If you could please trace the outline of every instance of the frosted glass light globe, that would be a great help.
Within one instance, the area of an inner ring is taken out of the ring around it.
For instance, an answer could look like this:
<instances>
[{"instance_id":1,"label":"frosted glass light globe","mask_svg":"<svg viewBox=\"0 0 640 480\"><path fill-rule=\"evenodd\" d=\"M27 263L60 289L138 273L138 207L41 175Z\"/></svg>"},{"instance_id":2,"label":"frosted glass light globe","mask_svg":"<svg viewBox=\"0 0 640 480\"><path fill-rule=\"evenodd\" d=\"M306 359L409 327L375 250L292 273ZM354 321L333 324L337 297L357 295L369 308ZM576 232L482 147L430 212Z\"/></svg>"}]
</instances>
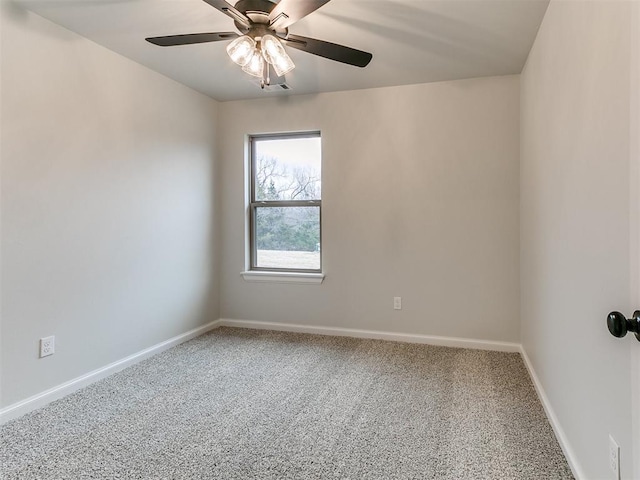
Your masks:
<instances>
[{"instance_id":1,"label":"frosted glass light globe","mask_svg":"<svg viewBox=\"0 0 640 480\"><path fill-rule=\"evenodd\" d=\"M243 67L249 63L253 56L256 45L255 39L245 35L236 39L229 44L226 49L229 56L235 63Z\"/></svg>"}]
</instances>

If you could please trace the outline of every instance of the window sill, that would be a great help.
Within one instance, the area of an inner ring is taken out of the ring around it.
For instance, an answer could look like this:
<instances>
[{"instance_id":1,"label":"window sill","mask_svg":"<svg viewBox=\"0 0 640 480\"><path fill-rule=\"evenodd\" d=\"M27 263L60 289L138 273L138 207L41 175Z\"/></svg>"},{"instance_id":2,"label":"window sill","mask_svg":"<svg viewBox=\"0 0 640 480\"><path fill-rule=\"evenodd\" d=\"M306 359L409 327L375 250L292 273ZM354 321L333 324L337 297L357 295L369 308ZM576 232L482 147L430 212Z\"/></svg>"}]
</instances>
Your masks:
<instances>
[{"instance_id":1,"label":"window sill","mask_svg":"<svg viewBox=\"0 0 640 480\"><path fill-rule=\"evenodd\" d=\"M288 272L258 271L245 271L240 273L245 281L255 282L285 283L289 284L293 283L298 284L320 284L323 282L325 275L321 273L310 273Z\"/></svg>"}]
</instances>

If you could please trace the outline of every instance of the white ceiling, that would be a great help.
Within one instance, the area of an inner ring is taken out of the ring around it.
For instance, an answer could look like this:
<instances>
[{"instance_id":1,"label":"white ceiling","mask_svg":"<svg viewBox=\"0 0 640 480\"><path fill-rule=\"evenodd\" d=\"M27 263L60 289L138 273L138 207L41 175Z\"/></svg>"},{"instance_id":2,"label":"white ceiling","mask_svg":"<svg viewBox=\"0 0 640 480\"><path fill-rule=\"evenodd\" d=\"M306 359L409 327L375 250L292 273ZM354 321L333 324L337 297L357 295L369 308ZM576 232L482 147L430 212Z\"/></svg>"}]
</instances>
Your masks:
<instances>
[{"instance_id":1,"label":"white ceiling","mask_svg":"<svg viewBox=\"0 0 640 480\"><path fill-rule=\"evenodd\" d=\"M227 57L224 42L161 48L145 42L144 37L201 32L234 31L233 20L200 0L18 0L28 9L133 60L214 98L223 101L275 95L305 94L520 73L547 7L548 0L333 0L291 27L289 32L342 44L373 53L373 61L364 69L342 64L293 49L287 49L297 68L285 77L292 90L264 92Z\"/></svg>"}]
</instances>

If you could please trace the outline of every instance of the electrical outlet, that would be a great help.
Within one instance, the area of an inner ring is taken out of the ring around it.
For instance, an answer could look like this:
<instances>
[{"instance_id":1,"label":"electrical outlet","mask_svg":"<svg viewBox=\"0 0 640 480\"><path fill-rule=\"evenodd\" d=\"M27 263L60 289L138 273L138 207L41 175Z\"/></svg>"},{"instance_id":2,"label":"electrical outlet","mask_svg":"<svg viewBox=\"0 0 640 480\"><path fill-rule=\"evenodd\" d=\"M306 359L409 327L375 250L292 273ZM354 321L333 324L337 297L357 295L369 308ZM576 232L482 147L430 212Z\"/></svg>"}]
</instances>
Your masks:
<instances>
[{"instance_id":1,"label":"electrical outlet","mask_svg":"<svg viewBox=\"0 0 640 480\"><path fill-rule=\"evenodd\" d=\"M55 336L50 336L48 337L44 337L40 339L40 358L55 354Z\"/></svg>"},{"instance_id":2,"label":"electrical outlet","mask_svg":"<svg viewBox=\"0 0 640 480\"><path fill-rule=\"evenodd\" d=\"M400 297L394 297L394 301L393 306L394 310L401 310L402 308L402 298Z\"/></svg>"},{"instance_id":3,"label":"electrical outlet","mask_svg":"<svg viewBox=\"0 0 640 480\"><path fill-rule=\"evenodd\" d=\"M609 461L610 469L613 475L613 480L620 480L620 461L619 457L620 453L620 448L617 443L611 435L609 435Z\"/></svg>"}]
</instances>

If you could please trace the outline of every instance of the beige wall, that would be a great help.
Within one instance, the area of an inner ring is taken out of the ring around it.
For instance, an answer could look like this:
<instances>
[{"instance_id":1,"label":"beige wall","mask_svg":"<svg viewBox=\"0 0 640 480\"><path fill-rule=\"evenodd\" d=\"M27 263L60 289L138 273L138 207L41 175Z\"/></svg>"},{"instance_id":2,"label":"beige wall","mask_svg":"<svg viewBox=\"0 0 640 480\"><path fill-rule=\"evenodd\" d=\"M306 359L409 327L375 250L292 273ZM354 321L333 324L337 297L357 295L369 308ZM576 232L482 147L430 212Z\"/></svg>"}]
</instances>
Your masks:
<instances>
[{"instance_id":1,"label":"beige wall","mask_svg":"<svg viewBox=\"0 0 640 480\"><path fill-rule=\"evenodd\" d=\"M225 103L220 104L219 156L222 163L222 260L221 317L226 318L519 342L519 235L518 230L519 76L507 76L430 84ZM246 134L318 129L322 131L323 155L323 260L326 279L322 285L249 284L239 276L245 265L244 148ZM392 310L393 296L403 296L403 311Z\"/></svg>"},{"instance_id":2,"label":"beige wall","mask_svg":"<svg viewBox=\"0 0 640 480\"><path fill-rule=\"evenodd\" d=\"M1 206L2 304L2 406L5 406L218 318L217 276L218 266L214 257L215 218L214 201L216 102L36 16L1 2L2 14ZM38 360L38 338L55 334L57 354Z\"/></svg>"},{"instance_id":3,"label":"beige wall","mask_svg":"<svg viewBox=\"0 0 640 480\"><path fill-rule=\"evenodd\" d=\"M631 348L639 348L634 338L615 340L607 331L605 321L608 311L619 310L630 315L633 306L630 297L630 206L632 202L630 191L630 2L572 2L552 1L521 77L521 301L522 341L556 414L584 478L611 478L608 463L608 435L612 434L620 445L623 478L631 478L632 452L640 452L640 445L631 445Z\"/></svg>"}]
</instances>

